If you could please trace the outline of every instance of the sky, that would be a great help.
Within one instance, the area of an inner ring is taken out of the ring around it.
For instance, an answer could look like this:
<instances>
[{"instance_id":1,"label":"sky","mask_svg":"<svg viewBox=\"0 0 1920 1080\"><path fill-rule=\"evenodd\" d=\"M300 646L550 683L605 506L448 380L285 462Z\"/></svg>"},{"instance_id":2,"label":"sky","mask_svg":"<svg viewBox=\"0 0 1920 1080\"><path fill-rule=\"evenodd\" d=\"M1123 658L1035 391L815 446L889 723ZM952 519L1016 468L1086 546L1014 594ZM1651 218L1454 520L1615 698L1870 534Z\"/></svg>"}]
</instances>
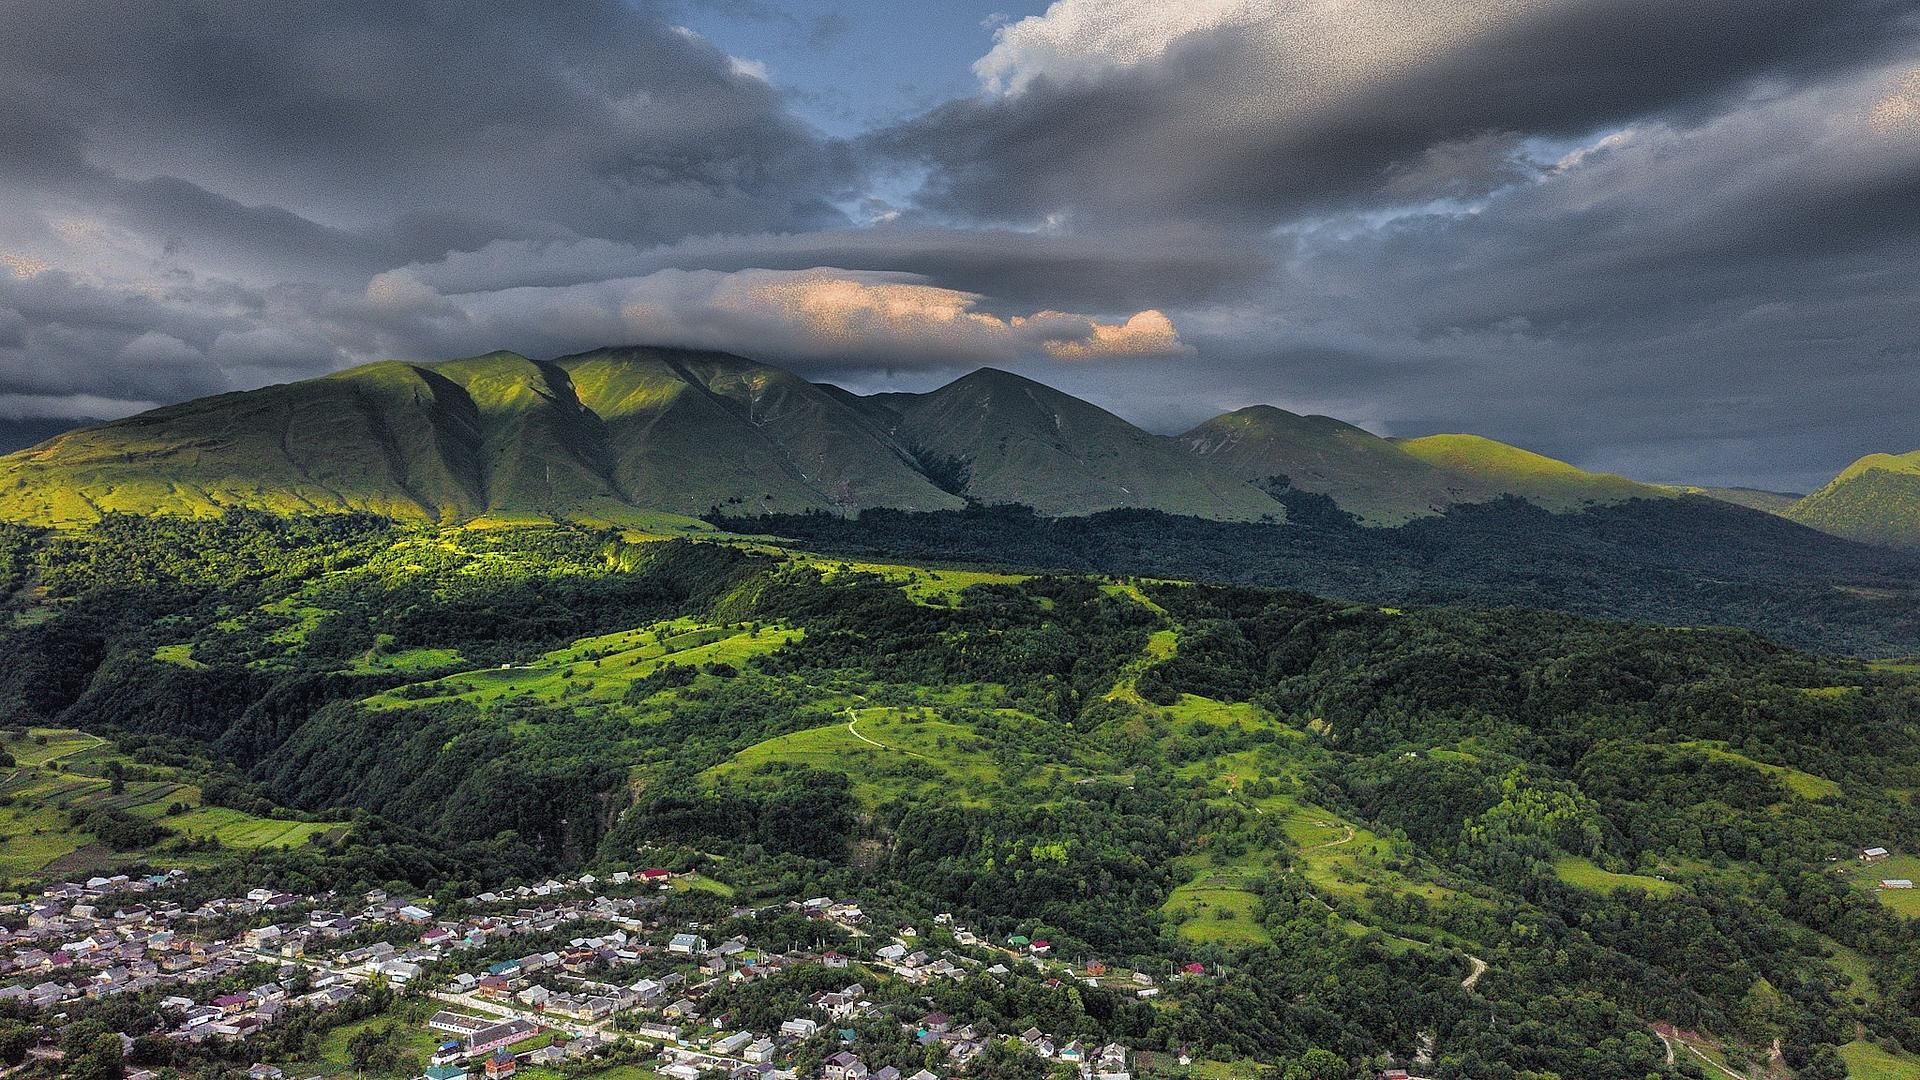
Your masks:
<instances>
[{"instance_id":1,"label":"sky","mask_svg":"<svg viewBox=\"0 0 1920 1080\"><path fill-rule=\"evenodd\" d=\"M860 391L930 388L983 364L1021 371L1165 433L1253 402L1337 416L1392 437L1467 430L1643 480L1811 490L1861 454L1920 446L1920 0L1184 0L1180 3L821 0L337 0L323 5L266 0L0 0L0 419L123 416L160 403L302 378L382 358L436 360L506 348L545 358L613 343L733 350Z\"/></svg>"}]
</instances>

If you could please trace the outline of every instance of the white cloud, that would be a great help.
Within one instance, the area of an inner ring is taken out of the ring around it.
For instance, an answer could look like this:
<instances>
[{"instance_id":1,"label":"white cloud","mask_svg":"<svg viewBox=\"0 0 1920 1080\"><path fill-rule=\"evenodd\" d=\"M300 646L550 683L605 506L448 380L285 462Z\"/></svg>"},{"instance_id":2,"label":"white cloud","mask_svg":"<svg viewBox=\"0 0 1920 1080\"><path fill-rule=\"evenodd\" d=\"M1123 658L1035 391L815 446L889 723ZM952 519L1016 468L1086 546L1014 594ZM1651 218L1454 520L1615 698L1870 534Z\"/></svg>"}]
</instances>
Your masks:
<instances>
[{"instance_id":1,"label":"white cloud","mask_svg":"<svg viewBox=\"0 0 1920 1080\"><path fill-rule=\"evenodd\" d=\"M1264 7L1249 0L1191 0L1162 4L1141 4L1133 0L1057 0L1044 13L1001 25L995 30L995 46L974 64L973 70L989 93L1018 93L1039 76L1066 81L1157 58L1176 40L1190 33L1253 21Z\"/></svg>"},{"instance_id":2,"label":"white cloud","mask_svg":"<svg viewBox=\"0 0 1920 1080\"><path fill-rule=\"evenodd\" d=\"M555 287L528 287L445 296L444 302L464 315L462 335L474 343L511 344L528 352L555 352L625 341L721 349L816 368L966 366L1041 358L1076 361L1171 358L1191 355L1168 316L1150 308L1117 321L1049 309L1025 315L1002 315L981 309L981 295L937 286L917 275L816 268L798 271L754 269L733 272L664 270L642 276Z\"/></svg>"},{"instance_id":3,"label":"white cloud","mask_svg":"<svg viewBox=\"0 0 1920 1080\"><path fill-rule=\"evenodd\" d=\"M751 78L764 82L771 83L768 67L764 61L729 55L727 58L730 70L736 76Z\"/></svg>"}]
</instances>

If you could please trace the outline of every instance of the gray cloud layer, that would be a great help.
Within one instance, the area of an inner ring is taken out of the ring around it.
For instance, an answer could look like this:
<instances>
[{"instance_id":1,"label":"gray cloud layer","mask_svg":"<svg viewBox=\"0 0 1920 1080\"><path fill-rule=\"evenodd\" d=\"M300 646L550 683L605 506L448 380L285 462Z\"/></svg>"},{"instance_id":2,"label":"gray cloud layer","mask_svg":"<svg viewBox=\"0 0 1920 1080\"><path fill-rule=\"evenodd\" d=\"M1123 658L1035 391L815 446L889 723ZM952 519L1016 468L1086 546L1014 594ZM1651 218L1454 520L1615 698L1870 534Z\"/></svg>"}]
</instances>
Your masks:
<instances>
[{"instance_id":1,"label":"gray cloud layer","mask_svg":"<svg viewBox=\"0 0 1920 1080\"><path fill-rule=\"evenodd\" d=\"M292 378L383 355L440 356L500 347L562 352L621 334L736 348L861 386L922 385L979 362L1012 364L1167 429L1258 399L1335 413L1384 431L1475 430L1646 478L1808 486L1862 452L1914 448L1920 308L1920 29L1912 2L1745 0L1299 5L1198 0L1179 17L1114 0L1062 0L1044 17L1008 27L981 66L982 93L846 144L795 121L778 90L650 5L597 0L526 4L0 1L0 407L10 415L91 414Z\"/></svg>"}]
</instances>

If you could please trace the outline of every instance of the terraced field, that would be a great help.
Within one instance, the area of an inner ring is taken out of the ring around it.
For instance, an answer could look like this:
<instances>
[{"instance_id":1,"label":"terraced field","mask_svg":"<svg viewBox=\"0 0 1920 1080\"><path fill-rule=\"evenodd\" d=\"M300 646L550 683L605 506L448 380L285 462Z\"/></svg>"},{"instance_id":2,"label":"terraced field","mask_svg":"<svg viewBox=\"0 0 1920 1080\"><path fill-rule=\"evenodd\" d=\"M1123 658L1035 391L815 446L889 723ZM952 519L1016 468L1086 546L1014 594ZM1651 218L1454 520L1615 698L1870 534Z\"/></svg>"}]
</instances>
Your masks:
<instances>
[{"instance_id":1,"label":"terraced field","mask_svg":"<svg viewBox=\"0 0 1920 1080\"><path fill-rule=\"evenodd\" d=\"M244 851L301 844L311 836L345 827L342 822L307 822L258 817L235 809L203 805L200 789L178 770L133 762L105 740L78 731L38 728L4 744L21 765L0 775L0 877L25 878L44 873L83 873L142 853L119 853L101 845L91 831L74 823L73 815L112 809L145 818L182 837L214 837L225 851ZM159 855L158 862L200 866L224 857L217 851ZM156 777L126 780L117 793L106 771L113 764Z\"/></svg>"}]
</instances>

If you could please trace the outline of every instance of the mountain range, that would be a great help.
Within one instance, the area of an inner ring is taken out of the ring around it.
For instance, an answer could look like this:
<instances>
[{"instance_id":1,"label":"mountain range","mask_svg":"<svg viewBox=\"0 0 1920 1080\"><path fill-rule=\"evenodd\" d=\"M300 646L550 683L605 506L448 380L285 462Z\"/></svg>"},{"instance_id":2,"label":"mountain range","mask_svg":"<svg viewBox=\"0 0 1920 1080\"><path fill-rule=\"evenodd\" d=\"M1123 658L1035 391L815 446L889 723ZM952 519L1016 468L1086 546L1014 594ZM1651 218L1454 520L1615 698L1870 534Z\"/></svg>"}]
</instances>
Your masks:
<instances>
[{"instance_id":1,"label":"mountain range","mask_svg":"<svg viewBox=\"0 0 1920 1080\"><path fill-rule=\"evenodd\" d=\"M1053 517L1138 508L1226 521L1284 520L1287 510L1274 495L1289 490L1324 496L1366 525L1392 526L1512 495L1556 512L1692 494L1762 510L1854 540L1920 547L1920 454L1866 456L1812 495L1654 485L1596 472L1473 434L1386 439L1339 420L1257 405L1218 416L1177 437L1154 435L1066 392L987 367L930 392L857 395L742 356L678 349L627 346L538 361L508 351L434 364L385 361L310 380L205 398L62 434L0 459L0 519L43 525L83 524L109 512L208 514L230 505L288 512L359 510L439 523L572 519L624 523L708 514L946 510L973 504L1020 503Z\"/></svg>"}]
</instances>

